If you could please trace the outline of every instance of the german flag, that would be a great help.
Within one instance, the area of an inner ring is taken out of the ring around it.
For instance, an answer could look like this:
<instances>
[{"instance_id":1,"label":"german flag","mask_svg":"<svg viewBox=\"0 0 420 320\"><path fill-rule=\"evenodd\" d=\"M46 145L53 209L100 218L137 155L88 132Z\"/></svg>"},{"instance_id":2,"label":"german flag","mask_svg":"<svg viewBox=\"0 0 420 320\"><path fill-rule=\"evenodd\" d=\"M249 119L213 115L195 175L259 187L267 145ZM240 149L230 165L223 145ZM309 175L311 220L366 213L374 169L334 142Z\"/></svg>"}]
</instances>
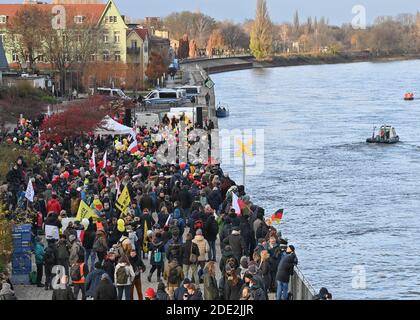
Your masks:
<instances>
[{"instance_id":1,"label":"german flag","mask_svg":"<svg viewBox=\"0 0 420 320\"><path fill-rule=\"evenodd\" d=\"M281 209L277 210L273 215L272 213L271 219L273 223L280 223L283 217L284 209Z\"/></svg>"}]
</instances>

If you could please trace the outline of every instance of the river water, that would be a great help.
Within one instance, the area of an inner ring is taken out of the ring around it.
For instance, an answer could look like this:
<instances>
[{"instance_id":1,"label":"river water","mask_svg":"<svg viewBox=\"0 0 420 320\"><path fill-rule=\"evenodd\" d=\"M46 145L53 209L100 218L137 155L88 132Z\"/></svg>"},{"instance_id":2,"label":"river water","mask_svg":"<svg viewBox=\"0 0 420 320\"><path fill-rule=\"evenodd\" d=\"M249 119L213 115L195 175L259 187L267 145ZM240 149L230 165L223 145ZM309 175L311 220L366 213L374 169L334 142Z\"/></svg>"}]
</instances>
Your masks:
<instances>
[{"instance_id":1,"label":"river water","mask_svg":"<svg viewBox=\"0 0 420 320\"><path fill-rule=\"evenodd\" d=\"M256 69L213 75L217 99L230 106L230 117L219 121L220 129L265 129L264 172L258 176L247 176L246 189L252 200L266 209L266 213L272 213L281 207L286 210L280 230L297 249L300 268L316 290L323 286L327 287L336 299L420 299L420 60L398 62L305 66L268 69ZM373 124L380 125L384 123L394 125L402 142L395 145L370 145L364 142L372 134ZM242 167L226 162L223 167L237 183L242 181ZM403 94L408 91L417 92L418 100L410 102L402 101Z\"/></svg>"}]
</instances>

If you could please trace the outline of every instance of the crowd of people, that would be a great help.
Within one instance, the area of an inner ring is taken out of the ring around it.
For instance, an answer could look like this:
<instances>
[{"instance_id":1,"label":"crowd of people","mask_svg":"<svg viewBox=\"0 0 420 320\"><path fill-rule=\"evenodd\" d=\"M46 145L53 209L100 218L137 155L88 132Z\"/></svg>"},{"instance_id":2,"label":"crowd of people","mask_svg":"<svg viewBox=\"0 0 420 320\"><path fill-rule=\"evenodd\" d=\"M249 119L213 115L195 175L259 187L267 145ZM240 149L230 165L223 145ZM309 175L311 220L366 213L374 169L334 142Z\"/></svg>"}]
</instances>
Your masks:
<instances>
[{"instance_id":1,"label":"crowd of people","mask_svg":"<svg viewBox=\"0 0 420 320\"><path fill-rule=\"evenodd\" d=\"M7 176L7 193L2 194L10 209L8 218L12 219L17 208L24 208L33 213L34 252L36 265L36 285L53 291L53 300L93 299L98 300L135 299L144 300L267 300L271 291L279 301L291 299L288 286L294 267L298 262L294 247L265 218L265 210L252 202L242 186L236 184L217 164L181 163L161 165L154 158L160 142L153 140L154 128L138 128L136 135L139 150L133 154L127 148L129 137L98 137L92 134L63 139L59 141L47 141L38 136L38 123L26 122L1 138L4 142L16 144L17 148L27 148L39 155L39 161L29 166L22 156L13 163ZM87 218L79 219L78 214L83 203L87 204L93 214ZM118 202L124 190L128 190L130 200L127 208L121 208ZM25 195L30 178L34 189L34 202L26 200ZM244 203L239 213L232 205L233 193ZM180 130L179 123L171 121L165 124L172 130ZM1 290L10 293L10 283L3 282ZM99 161L92 166L93 151ZM57 236L52 235L46 230L57 229ZM55 278L59 268L65 271ZM155 276L157 287L152 285Z\"/></svg>"}]
</instances>

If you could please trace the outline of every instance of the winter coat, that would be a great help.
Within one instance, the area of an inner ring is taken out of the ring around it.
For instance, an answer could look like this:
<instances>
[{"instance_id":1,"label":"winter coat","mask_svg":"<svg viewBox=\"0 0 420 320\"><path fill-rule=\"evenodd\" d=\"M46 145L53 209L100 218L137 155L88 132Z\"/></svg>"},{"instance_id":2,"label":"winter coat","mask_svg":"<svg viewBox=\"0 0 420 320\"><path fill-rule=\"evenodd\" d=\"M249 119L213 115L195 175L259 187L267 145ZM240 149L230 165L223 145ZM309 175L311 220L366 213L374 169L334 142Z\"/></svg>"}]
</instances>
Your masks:
<instances>
[{"instance_id":1,"label":"winter coat","mask_svg":"<svg viewBox=\"0 0 420 320\"><path fill-rule=\"evenodd\" d=\"M87 250L92 250L96 235L96 233L92 224L90 224L88 228L85 232L85 233L83 241L83 247Z\"/></svg>"},{"instance_id":2,"label":"winter coat","mask_svg":"<svg viewBox=\"0 0 420 320\"><path fill-rule=\"evenodd\" d=\"M45 249L43 244L39 242L38 241L35 245L35 260L37 265L42 264L43 264L44 260L44 251Z\"/></svg>"},{"instance_id":3,"label":"winter coat","mask_svg":"<svg viewBox=\"0 0 420 320\"><path fill-rule=\"evenodd\" d=\"M228 236L229 245L231 246L233 255L235 256L238 261L243 255L247 255L250 254L246 251L245 244L245 243L239 231L238 231L233 230L231 235Z\"/></svg>"},{"instance_id":4,"label":"winter coat","mask_svg":"<svg viewBox=\"0 0 420 320\"><path fill-rule=\"evenodd\" d=\"M182 263L184 265L191 265L190 259L191 253L192 253L198 256L200 255L200 251L198 246L197 244L192 242L192 240L188 240L182 245L181 249ZM191 248L192 245L192 250Z\"/></svg>"},{"instance_id":5,"label":"winter coat","mask_svg":"<svg viewBox=\"0 0 420 320\"><path fill-rule=\"evenodd\" d=\"M242 292L243 280L239 278L238 277L236 283L230 280L225 280L225 285L224 300L239 300L241 296Z\"/></svg>"},{"instance_id":6,"label":"winter coat","mask_svg":"<svg viewBox=\"0 0 420 320\"><path fill-rule=\"evenodd\" d=\"M239 265L239 263L238 261L233 254L234 253L230 250L224 250L222 253L222 258L220 259L219 266L221 272L223 273L225 270L225 266L227 261L231 259L235 261L235 267L236 269Z\"/></svg>"},{"instance_id":7,"label":"winter coat","mask_svg":"<svg viewBox=\"0 0 420 320\"><path fill-rule=\"evenodd\" d=\"M265 290L261 288L258 284L256 284L250 287L250 291L252 299L253 300L267 300L267 296Z\"/></svg>"},{"instance_id":8,"label":"winter coat","mask_svg":"<svg viewBox=\"0 0 420 320\"><path fill-rule=\"evenodd\" d=\"M207 259L207 255L210 250L210 248L208 242L204 238L202 235L196 235L194 239L191 241L194 243L198 246L200 254L198 258L199 263L200 262L208 260Z\"/></svg>"},{"instance_id":9,"label":"winter coat","mask_svg":"<svg viewBox=\"0 0 420 320\"><path fill-rule=\"evenodd\" d=\"M51 199L47 204L47 213L49 213L53 212L57 214L59 214L61 211L61 207L60 202L56 199Z\"/></svg>"},{"instance_id":10,"label":"winter coat","mask_svg":"<svg viewBox=\"0 0 420 320\"><path fill-rule=\"evenodd\" d=\"M201 291L198 287L195 292L194 293L194 294L188 296L188 300L194 300L192 301L196 300L195 301L203 300L203 296Z\"/></svg>"},{"instance_id":11,"label":"winter coat","mask_svg":"<svg viewBox=\"0 0 420 320\"><path fill-rule=\"evenodd\" d=\"M98 286L94 296L94 300L117 300L117 291L115 285L107 279L103 279L105 280L101 280Z\"/></svg>"},{"instance_id":12,"label":"winter coat","mask_svg":"<svg viewBox=\"0 0 420 320\"><path fill-rule=\"evenodd\" d=\"M210 205L214 210L218 210L223 201L222 195L220 191L221 190L213 190L208 196L207 198Z\"/></svg>"},{"instance_id":13,"label":"winter coat","mask_svg":"<svg viewBox=\"0 0 420 320\"><path fill-rule=\"evenodd\" d=\"M218 232L218 225L215 219L214 215L210 215L207 219L207 220L204 224L204 228L203 233L206 240L211 241L216 241Z\"/></svg>"},{"instance_id":14,"label":"winter coat","mask_svg":"<svg viewBox=\"0 0 420 320\"><path fill-rule=\"evenodd\" d=\"M113 284L114 282L115 265L115 261L110 260L106 258L103 264L103 270L107 273L110 278Z\"/></svg>"},{"instance_id":15,"label":"winter coat","mask_svg":"<svg viewBox=\"0 0 420 320\"><path fill-rule=\"evenodd\" d=\"M260 273L264 283L264 289L266 290L270 289L271 283L271 269L270 264L268 260L267 260L263 262L262 262L259 267Z\"/></svg>"},{"instance_id":16,"label":"winter coat","mask_svg":"<svg viewBox=\"0 0 420 320\"><path fill-rule=\"evenodd\" d=\"M218 288L217 281L214 275L209 274L206 269L203 276L204 284L204 300L218 300L219 298L219 293Z\"/></svg>"},{"instance_id":17,"label":"winter coat","mask_svg":"<svg viewBox=\"0 0 420 320\"><path fill-rule=\"evenodd\" d=\"M75 299L72 288L71 288L67 286L66 287L65 289L54 289L53 291L52 300L62 301L75 300Z\"/></svg>"},{"instance_id":18,"label":"winter coat","mask_svg":"<svg viewBox=\"0 0 420 320\"><path fill-rule=\"evenodd\" d=\"M281 258L277 271L276 277L276 281L285 282L283 283L288 283L290 279L290 276L293 275L294 267L294 266L298 264L298 260L296 254L294 253L289 253L291 254L287 254Z\"/></svg>"},{"instance_id":19,"label":"winter coat","mask_svg":"<svg viewBox=\"0 0 420 320\"><path fill-rule=\"evenodd\" d=\"M97 288L100 284L102 275L106 273L103 269L96 269L96 267L93 271L88 274L85 280L85 284L86 296L94 297L96 293Z\"/></svg>"},{"instance_id":20,"label":"winter coat","mask_svg":"<svg viewBox=\"0 0 420 320\"><path fill-rule=\"evenodd\" d=\"M142 271L143 273L146 269L146 268L141 258L137 255L134 258L130 256L129 259L130 263L133 268L135 275L136 275L135 278L140 278L141 274Z\"/></svg>"},{"instance_id":21,"label":"winter coat","mask_svg":"<svg viewBox=\"0 0 420 320\"><path fill-rule=\"evenodd\" d=\"M169 296L165 290L165 286L164 283L160 282L158 285L158 287L156 293L156 299L162 301L166 301L171 300Z\"/></svg>"},{"instance_id":22,"label":"winter coat","mask_svg":"<svg viewBox=\"0 0 420 320\"><path fill-rule=\"evenodd\" d=\"M124 263L118 263L115 269L114 275L114 279L116 286L127 286L132 284L135 278L135 274L132 266L131 265L127 265ZM125 270L128 276L127 281L126 283L118 283L117 277L118 271L118 270L122 268L125 268Z\"/></svg>"},{"instance_id":23,"label":"winter coat","mask_svg":"<svg viewBox=\"0 0 420 320\"><path fill-rule=\"evenodd\" d=\"M192 203L192 197L190 191L187 190L189 189L184 189L179 192L178 196L181 206L183 209L187 209L191 207Z\"/></svg>"},{"instance_id":24,"label":"winter coat","mask_svg":"<svg viewBox=\"0 0 420 320\"><path fill-rule=\"evenodd\" d=\"M79 259L79 252L82 250L80 242L79 243L76 239L72 244L70 250L69 260L69 264L70 266L76 263Z\"/></svg>"},{"instance_id":25,"label":"winter coat","mask_svg":"<svg viewBox=\"0 0 420 320\"><path fill-rule=\"evenodd\" d=\"M181 286L175 290L174 295L174 300L181 301L182 301L185 294L188 293L187 289L185 288L183 284L181 284Z\"/></svg>"},{"instance_id":26,"label":"winter coat","mask_svg":"<svg viewBox=\"0 0 420 320\"><path fill-rule=\"evenodd\" d=\"M165 268L163 276L166 281L167 279L167 286L170 287L178 287L180 286L183 279L184 279L184 275L182 267L178 265L178 263L174 260L170 262ZM171 283L169 279L171 272L172 268L173 269L176 268L177 274L177 281L173 283Z\"/></svg>"}]
</instances>

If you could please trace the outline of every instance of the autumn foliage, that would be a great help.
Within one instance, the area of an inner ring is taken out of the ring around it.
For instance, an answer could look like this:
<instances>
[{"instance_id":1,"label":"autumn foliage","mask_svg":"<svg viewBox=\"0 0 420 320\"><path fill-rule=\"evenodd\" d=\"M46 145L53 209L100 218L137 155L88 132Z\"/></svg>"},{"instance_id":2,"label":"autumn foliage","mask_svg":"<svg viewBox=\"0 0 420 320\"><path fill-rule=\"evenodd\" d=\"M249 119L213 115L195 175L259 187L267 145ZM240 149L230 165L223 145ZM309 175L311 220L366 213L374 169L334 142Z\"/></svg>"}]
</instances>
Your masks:
<instances>
[{"instance_id":1,"label":"autumn foliage","mask_svg":"<svg viewBox=\"0 0 420 320\"><path fill-rule=\"evenodd\" d=\"M93 132L103 119L112 109L113 99L101 96L94 96L81 102L76 102L66 108L65 112L55 114L44 121L42 125L43 138L57 142L61 141L65 138L71 138L83 134Z\"/></svg>"},{"instance_id":2,"label":"autumn foliage","mask_svg":"<svg viewBox=\"0 0 420 320\"><path fill-rule=\"evenodd\" d=\"M149 58L149 63L146 70L146 75L149 79L154 80L156 80L162 76L163 76L163 74L167 72L168 67L165 62L162 56L158 52L152 51Z\"/></svg>"}]
</instances>

